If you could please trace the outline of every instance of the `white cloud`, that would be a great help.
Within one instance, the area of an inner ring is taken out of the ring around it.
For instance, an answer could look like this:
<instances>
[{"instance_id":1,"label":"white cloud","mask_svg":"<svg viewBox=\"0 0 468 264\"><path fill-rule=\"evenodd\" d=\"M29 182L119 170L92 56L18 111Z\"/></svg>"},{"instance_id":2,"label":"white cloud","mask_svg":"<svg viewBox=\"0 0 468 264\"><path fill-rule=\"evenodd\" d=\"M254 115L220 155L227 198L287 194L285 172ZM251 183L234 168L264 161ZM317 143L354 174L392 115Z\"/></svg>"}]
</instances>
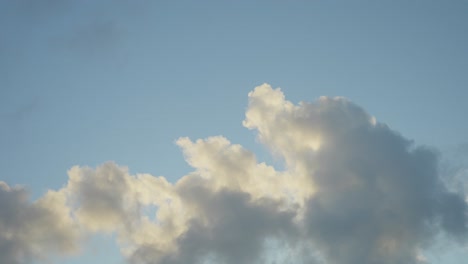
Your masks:
<instances>
[{"instance_id":1,"label":"white cloud","mask_svg":"<svg viewBox=\"0 0 468 264\"><path fill-rule=\"evenodd\" d=\"M123 253L131 263L177 264L182 263L254 263L265 262L324 263L328 264L415 263L424 261L420 251L429 245L437 232L443 232L460 242L466 238L468 208L463 195L448 191L438 174L438 158L432 149L416 146L368 114L361 108L343 98L322 97L312 103L301 102L298 106L286 100L282 91L263 84L250 93L244 126L257 131L259 140L285 161L285 169L280 171L264 163L259 163L252 152L220 136L194 141L181 137L177 142L193 171L172 184L164 178L146 174L130 175L127 169L112 163L106 163L94 169L86 167L73 167L69 172L68 185L56 192L51 192L32 204L27 201L24 189L12 189L3 183L2 187L0 209L6 217L0 217L0 223L6 232L0 238L0 251L9 252L4 258L12 263L27 263L28 258L72 250L79 237L72 229L84 234L98 232L116 232ZM47 236L38 231L45 221L57 223ZM148 206L157 208L155 217L146 215ZM8 251L8 243L14 245L16 251ZM43 239L49 239L48 243L36 244Z\"/></svg>"}]
</instances>

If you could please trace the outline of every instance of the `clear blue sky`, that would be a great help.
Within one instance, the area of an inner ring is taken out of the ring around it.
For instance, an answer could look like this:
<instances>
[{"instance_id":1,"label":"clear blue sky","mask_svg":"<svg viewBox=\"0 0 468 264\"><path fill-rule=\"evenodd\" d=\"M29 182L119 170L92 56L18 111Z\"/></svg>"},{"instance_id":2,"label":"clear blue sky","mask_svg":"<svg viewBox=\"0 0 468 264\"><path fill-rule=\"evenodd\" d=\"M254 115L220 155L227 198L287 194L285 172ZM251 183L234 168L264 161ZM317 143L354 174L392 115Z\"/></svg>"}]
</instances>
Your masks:
<instances>
[{"instance_id":1,"label":"clear blue sky","mask_svg":"<svg viewBox=\"0 0 468 264\"><path fill-rule=\"evenodd\" d=\"M270 160L265 150L256 143L254 134L242 126L249 92L256 86L266 82L275 87L281 87L288 99L294 102L311 101L322 95L343 96L360 105L378 119L417 143L431 145L443 150L455 148L468 143L468 47L468 1L410 1L406 0L378 1L112 1L16 1L0 0L0 179L12 185L19 184L28 186L34 199L50 189L58 189L67 183L67 170L74 165L95 166L109 160L128 167L133 174L142 172L164 176L173 181L191 171L174 141L183 135L195 139L219 134L256 152L260 159ZM118 252L106 238L104 243L95 242L98 253L88 252L83 256L59 263L114 263L120 260ZM468 253L458 250L433 263L461 263ZM108 247L112 248L112 254L103 253Z\"/></svg>"}]
</instances>

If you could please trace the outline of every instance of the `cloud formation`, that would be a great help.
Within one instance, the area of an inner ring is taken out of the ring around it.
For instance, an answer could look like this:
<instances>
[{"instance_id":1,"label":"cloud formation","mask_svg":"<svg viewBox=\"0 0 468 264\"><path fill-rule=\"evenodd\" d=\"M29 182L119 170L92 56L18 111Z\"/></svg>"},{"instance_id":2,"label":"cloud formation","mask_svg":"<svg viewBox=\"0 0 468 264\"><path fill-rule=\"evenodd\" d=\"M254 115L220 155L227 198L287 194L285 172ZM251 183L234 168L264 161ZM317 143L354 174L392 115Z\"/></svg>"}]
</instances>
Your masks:
<instances>
[{"instance_id":1,"label":"cloud formation","mask_svg":"<svg viewBox=\"0 0 468 264\"><path fill-rule=\"evenodd\" d=\"M172 184L164 178L146 174L130 175L126 168L113 163L106 163L94 169L76 166L69 170L69 183L61 190L51 191L36 202L28 202L24 188L10 188L5 182L0 184L0 228L0 253L3 263L27 263L32 258L73 251L84 235L99 232L116 232L123 254L130 263L156 264L211 263L323 263L327 264L422 263L421 250L429 246L436 235L442 232L462 244L468 233L468 208L464 194L448 191L438 172L438 155L430 148L417 146L346 99L323 97L312 103L302 102L296 105L286 100L282 91L264 84L249 93L249 101L244 126L257 132L260 141L285 162L285 169L281 170L257 161L254 153L219 136L193 141L188 138L180 138L176 143L182 150L186 160L195 170ZM52 229L41 231L46 223L55 223ZM148 215L148 208L156 208L156 215Z\"/></svg>"},{"instance_id":2,"label":"cloud formation","mask_svg":"<svg viewBox=\"0 0 468 264\"><path fill-rule=\"evenodd\" d=\"M0 263L7 263L14 264L29 263L33 260L42 259L46 259L50 254L57 253L71 253L77 250L77 246L78 236L77 227L70 216L70 209L65 205L66 197L63 192L58 192L50 191L41 198L33 203L29 203L27 193L25 189L20 187L10 187L5 183L0 181Z\"/></svg>"}]
</instances>

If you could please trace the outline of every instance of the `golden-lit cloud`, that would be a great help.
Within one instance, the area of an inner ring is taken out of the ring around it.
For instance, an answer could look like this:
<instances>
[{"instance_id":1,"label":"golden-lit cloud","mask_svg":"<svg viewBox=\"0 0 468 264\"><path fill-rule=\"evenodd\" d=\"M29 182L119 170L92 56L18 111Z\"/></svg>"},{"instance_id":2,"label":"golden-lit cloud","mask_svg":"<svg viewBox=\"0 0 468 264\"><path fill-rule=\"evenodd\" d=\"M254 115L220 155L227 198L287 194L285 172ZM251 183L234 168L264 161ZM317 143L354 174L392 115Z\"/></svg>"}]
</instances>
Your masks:
<instances>
[{"instance_id":1,"label":"golden-lit cloud","mask_svg":"<svg viewBox=\"0 0 468 264\"><path fill-rule=\"evenodd\" d=\"M176 141L192 171L172 184L164 178L145 174L130 175L126 168L110 162L94 168L76 166L70 169L68 183L58 191L51 191L37 201L29 204L24 188L9 187L5 182L0 184L0 228L0 254L7 263L26 263L33 258L73 251L84 236L98 232L111 232L116 234L123 255L131 263L177 264L194 263L257 263L266 261L304 263L348 264L395 263L420 263L425 261L421 251L431 243L437 233L442 232L462 242L468 233L468 207L463 194L448 191L438 173L438 156L429 148L417 146L367 113L363 109L344 98L321 97L315 102L302 102L296 105L286 100L280 89L273 89L266 83L249 92L249 103L243 123L245 127L256 131L260 141L286 163L282 170L257 161L255 154L221 136L195 140L181 138ZM157 208L154 216L146 214L148 207ZM53 228L40 231L48 223L53 223Z\"/></svg>"}]
</instances>

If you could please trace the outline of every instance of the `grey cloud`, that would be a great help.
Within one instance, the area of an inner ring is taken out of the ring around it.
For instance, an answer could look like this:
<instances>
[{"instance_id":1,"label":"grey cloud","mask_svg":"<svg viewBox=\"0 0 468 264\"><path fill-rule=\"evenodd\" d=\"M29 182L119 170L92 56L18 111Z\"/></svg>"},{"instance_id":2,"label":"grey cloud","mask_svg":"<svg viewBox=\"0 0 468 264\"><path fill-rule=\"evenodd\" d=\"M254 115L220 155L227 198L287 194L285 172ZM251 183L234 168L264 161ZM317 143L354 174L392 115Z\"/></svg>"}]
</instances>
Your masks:
<instances>
[{"instance_id":1,"label":"grey cloud","mask_svg":"<svg viewBox=\"0 0 468 264\"><path fill-rule=\"evenodd\" d=\"M343 98L320 97L316 102L295 105L286 100L282 91L263 84L250 93L244 126L257 131L260 141L285 160L285 169L280 171L264 163L258 163L253 153L221 136L193 141L184 137L177 141L193 171L171 184L165 178L144 174L130 175L127 169L110 162L94 168L74 166L70 171L68 185L56 192L50 192L36 202L29 203L22 188L13 189L2 183L0 187L0 228L9 231L0 233L0 252L5 263L26 263L31 258L70 251L79 236L69 230L78 230L81 235L96 232L115 232L123 255L134 264L241 263L407 264L422 262L421 252L430 247L438 235L442 234L459 243L465 243L468 233L468 207L463 193L450 190L440 174L440 156L434 149L416 145L370 115L362 108ZM45 233L39 230L47 223L60 223ZM158 208L155 216L145 215L147 206Z\"/></svg>"},{"instance_id":2,"label":"grey cloud","mask_svg":"<svg viewBox=\"0 0 468 264\"><path fill-rule=\"evenodd\" d=\"M115 23L109 20L98 20L88 24L77 29L64 37L63 44L65 48L85 54L95 56L101 53L107 52L115 47L120 42L123 33L123 29Z\"/></svg>"},{"instance_id":3,"label":"grey cloud","mask_svg":"<svg viewBox=\"0 0 468 264\"><path fill-rule=\"evenodd\" d=\"M224 189L215 192L209 187L203 185L203 180L197 179L178 187L180 187L178 191L184 202L196 207L198 216L194 216L188 221L188 230L176 239L177 251L163 254L150 247L142 248L141 251L136 251L132 258L135 263L162 263L166 264L187 263L205 263L208 259L220 263L255 263L259 260L264 249L265 243L268 238L273 239L288 240L292 236L297 236L297 231L293 222L296 213L292 210L282 211L277 201L266 199L254 202L248 193L241 192Z\"/></svg>"},{"instance_id":4,"label":"grey cloud","mask_svg":"<svg viewBox=\"0 0 468 264\"><path fill-rule=\"evenodd\" d=\"M417 251L427 245L437 231L444 231L457 238L467 236L467 205L462 195L448 191L438 174L438 157L435 151L425 147L415 147L411 142L381 123L377 123L361 108L342 98L321 98L317 103L304 103L292 110L286 111L284 107L275 113L284 129L276 129L278 119L266 124L259 123L252 126L259 129L261 138L284 156L287 161L294 160L290 165L304 168L316 190L315 194L307 199L304 224L310 239L324 256L328 263L336 264L349 263L417 263ZM307 149L299 154L282 143L294 141L294 138L279 140L273 130L285 135L293 134L289 130L300 130L309 135L319 135L321 143L319 149ZM251 108L264 104L256 104L256 100L265 99L253 97ZM256 122L269 119L259 118ZM265 127L269 127L267 131L261 131Z\"/></svg>"},{"instance_id":5,"label":"grey cloud","mask_svg":"<svg viewBox=\"0 0 468 264\"><path fill-rule=\"evenodd\" d=\"M12 124L21 122L26 119L34 113L39 107L40 109L40 101L39 97L33 97L35 98L31 99L19 107L18 107L12 111L5 113L0 114L0 117L4 120Z\"/></svg>"},{"instance_id":6,"label":"grey cloud","mask_svg":"<svg viewBox=\"0 0 468 264\"><path fill-rule=\"evenodd\" d=\"M69 182L67 187L68 197L72 205L77 220L80 224L93 231L113 231L121 229L131 229L134 224L139 221L139 204L134 193L131 192L130 185L131 178L125 168L116 166L116 164L110 162L102 165L95 170L85 167L81 168L77 167L72 168L69 172Z\"/></svg>"},{"instance_id":7,"label":"grey cloud","mask_svg":"<svg viewBox=\"0 0 468 264\"><path fill-rule=\"evenodd\" d=\"M62 194L51 192L32 204L28 200L28 196L26 190L20 187L11 188L6 184L0 181L0 263L13 264L29 263L33 260L46 259L55 253L57 254L72 253L77 249L78 235L72 221L70 221L67 208L63 204L64 200Z\"/></svg>"},{"instance_id":8,"label":"grey cloud","mask_svg":"<svg viewBox=\"0 0 468 264\"><path fill-rule=\"evenodd\" d=\"M0 42L0 50L9 57L8 62L16 64L29 57L26 48L28 42L34 42L41 51L53 56L54 54L61 57L68 55L61 52L70 52L74 55L92 56L113 54L114 50L120 46L121 41L127 34L126 28L142 15L149 15L145 10L152 4L148 3L130 3L126 1L89 1L51 0L43 1L22 0L9 3L0 2L0 14L5 13L0 17L0 21L4 23L5 33ZM39 30L54 33L48 34L33 34Z\"/></svg>"}]
</instances>

